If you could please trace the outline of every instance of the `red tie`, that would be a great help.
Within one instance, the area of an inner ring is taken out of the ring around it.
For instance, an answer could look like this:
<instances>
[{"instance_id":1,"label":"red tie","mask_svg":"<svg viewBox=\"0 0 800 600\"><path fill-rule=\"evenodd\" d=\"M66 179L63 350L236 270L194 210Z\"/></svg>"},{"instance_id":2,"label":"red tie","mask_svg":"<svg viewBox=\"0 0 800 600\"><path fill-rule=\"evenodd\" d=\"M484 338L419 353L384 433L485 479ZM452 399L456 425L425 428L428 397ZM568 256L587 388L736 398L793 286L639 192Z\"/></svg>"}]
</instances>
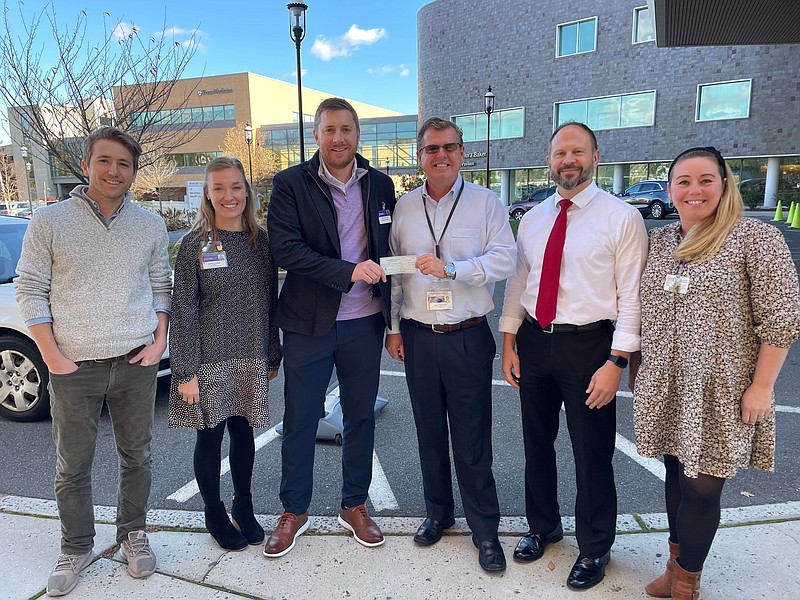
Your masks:
<instances>
[{"instance_id":1,"label":"red tie","mask_svg":"<svg viewBox=\"0 0 800 600\"><path fill-rule=\"evenodd\" d=\"M536 308L536 318L542 328L547 327L555 319L561 266L566 230L568 208L572 205L572 201L567 199L559 200L560 211L556 219L547 242L543 259L541 276Z\"/></svg>"}]
</instances>

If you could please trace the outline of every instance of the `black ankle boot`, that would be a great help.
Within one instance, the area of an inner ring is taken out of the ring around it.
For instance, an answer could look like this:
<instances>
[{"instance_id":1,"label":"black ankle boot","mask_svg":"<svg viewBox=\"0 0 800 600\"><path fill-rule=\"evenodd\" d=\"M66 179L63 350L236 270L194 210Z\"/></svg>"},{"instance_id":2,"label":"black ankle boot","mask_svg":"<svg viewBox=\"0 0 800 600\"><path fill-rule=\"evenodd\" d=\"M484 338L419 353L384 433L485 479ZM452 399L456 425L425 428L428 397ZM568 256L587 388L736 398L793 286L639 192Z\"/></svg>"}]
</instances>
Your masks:
<instances>
[{"instance_id":1,"label":"black ankle boot","mask_svg":"<svg viewBox=\"0 0 800 600\"><path fill-rule=\"evenodd\" d=\"M250 544L254 545L259 544L265 539L265 531L255 518L254 513L251 494L239 496L234 496L232 510L232 515L234 523Z\"/></svg>"},{"instance_id":2,"label":"black ankle boot","mask_svg":"<svg viewBox=\"0 0 800 600\"><path fill-rule=\"evenodd\" d=\"M229 518L223 503L219 502L217 505L205 507L205 521L206 527L211 535L222 548L229 550L240 550L244 548L248 545L248 540L243 536L241 532L234 527Z\"/></svg>"}]
</instances>

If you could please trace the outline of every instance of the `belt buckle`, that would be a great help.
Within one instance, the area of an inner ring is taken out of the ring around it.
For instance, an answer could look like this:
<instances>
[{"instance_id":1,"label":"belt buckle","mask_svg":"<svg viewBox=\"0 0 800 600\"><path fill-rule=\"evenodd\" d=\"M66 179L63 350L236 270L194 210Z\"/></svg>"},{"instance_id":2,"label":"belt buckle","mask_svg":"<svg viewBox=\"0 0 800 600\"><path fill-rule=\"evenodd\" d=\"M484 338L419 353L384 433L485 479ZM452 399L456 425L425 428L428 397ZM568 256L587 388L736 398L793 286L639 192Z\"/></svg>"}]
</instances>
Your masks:
<instances>
[{"instance_id":1,"label":"belt buckle","mask_svg":"<svg viewBox=\"0 0 800 600\"><path fill-rule=\"evenodd\" d=\"M439 331L435 328L437 324L431 324L431 330L435 333L439 334L443 334L445 332L443 331Z\"/></svg>"},{"instance_id":2,"label":"belt buckle","mask_svg":"<svg viewBox=\"0 0 800 600\"><path fill-rule=\"evenodd\" d=\"M541 328L542 332L550 334L554 333L554 323L551 322L546 328Z\"/></svg>"}]
</instances>

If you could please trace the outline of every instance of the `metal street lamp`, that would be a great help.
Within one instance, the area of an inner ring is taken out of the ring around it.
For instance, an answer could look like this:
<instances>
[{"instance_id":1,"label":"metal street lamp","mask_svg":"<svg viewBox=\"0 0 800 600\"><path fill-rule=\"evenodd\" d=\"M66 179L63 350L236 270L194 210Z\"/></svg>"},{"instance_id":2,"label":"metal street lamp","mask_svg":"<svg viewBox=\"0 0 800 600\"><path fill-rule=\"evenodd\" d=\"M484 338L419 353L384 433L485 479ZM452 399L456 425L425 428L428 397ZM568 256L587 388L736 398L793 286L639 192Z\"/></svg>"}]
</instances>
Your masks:
<instances>
[{"instance_id":1,"label":"metal street lamp","mask_svg":"<svg viewBox=\"0 0 800 600\"><path fill-rule=\"evenodd\" d=\"M304 118L302 106L301 52L301 44L305 36L306 28L306 18L305 14L308 7L304 2L291 2L287 4L287 8L290 12L290 38L295 42L296 50L296 66L297 74L299 129L300 159L301 163L305 161L304 142Z\"/></svg>"},{"instance_id":2,"label":"metal street lamp","mask_svg":"<svg viewBox=\"0 0 800 600\"><path fill-rule=\"evenodd\" d=\"M27 191L28 197L28 208L31 214L31 218L33 213L32 208L32 203L30 181L30 173L32 169L32 165L27 161L28 155L28 148L23 145L20 150L23 160L25 163Z\"/></svg>"},{"instance_id":3,"label":"metal street lamp","mask_svg":"<svg viewBox=\"0 0 800 600\"><path fill-rule=\"evenodd\" d=\"M252 134L253 130L251 125L248 120L244 128L245 139L247 144L248 152L249 173L250 177L250 186L252 190L253 184L252 156L251 148L252 140Z\"/></svg>"},{"instance_id":4,"label":"metal street lamp","mask_svg":"<svg viewBox=\"0 0 800 600\"><path fill-rule=\"evenodd\" d=\"M487 116L487 136L486 169L486 187L490 189L490 123L491 115L494 110L494 105L495 95L492 91L492 87L489 85L488 90L484 96L484 111Z\"/></svg>"},{"instance_id":5,"label":"metal street lamp","mask_svg":"<svg viewBox=\"0 0 800 600\"><path fill-rule=\"evenodd\" d=\"M385 160L385 164L386 172L387 176L389 174L390 160L390 159L388 156Z\"/></svg>"}]
</instances>

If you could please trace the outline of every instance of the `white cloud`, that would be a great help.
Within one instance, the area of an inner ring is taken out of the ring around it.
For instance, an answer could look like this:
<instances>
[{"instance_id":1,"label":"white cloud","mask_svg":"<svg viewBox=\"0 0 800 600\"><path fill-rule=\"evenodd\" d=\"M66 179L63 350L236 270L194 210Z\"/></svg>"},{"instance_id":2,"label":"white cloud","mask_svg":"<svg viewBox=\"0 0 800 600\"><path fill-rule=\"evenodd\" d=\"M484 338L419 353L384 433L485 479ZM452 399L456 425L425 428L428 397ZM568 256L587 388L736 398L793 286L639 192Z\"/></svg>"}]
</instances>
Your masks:
<instances>
[{"instance_id":1,"label":"white cloud","mask_svg":"<svg viewBox=\"0 0 800 600\"><path fill-rule=\"evenodd\" d=\"M386 65L379 68L368 68L367 71L370 74L379 75L383 75L395 73L402 77L408 77L410 74L410 69L404 64L394 66Z\"/></svg>"},{"instance_id":2,"label":"white cloud","mask_svg":"<svg viewBox=\"0 0 800 600\"><path fill-rule=\"evenodd\" d=\"M199 51L205 51L206 48L202 42L206 35L201 29L184 29L180 27L174 26L155 33L151 41L156 41L162 36L167 40L171 40L175 45L179 45L186 49L194 48Z\"/></svg>"},{"instance_id":3,"label":"white cloud","mask_svg":"<svg viewBox=\"0 0 800 600\"><path fill-rule=\"evenodd\" d=\"M384 28L362 29L353 24L344 35L332 38L328 38L321 35L316 37L311 49L311 52L320 59L326 62L338 57L348 57L357 49L361 46L373 44L386 37L387 33Z\"/></svg>"},{"instance_id":4,"label":"white cloud","mask_svg":"<svg viewBox=\"0 0 800 600\"><path fill-rule=\"evenodd\" d=\"M112 35L114 39L118 41L122 39L126 38L130 36L138 31L135 25L123 22L119 22L112 31Z\"/></svg>"}]
</instances>

